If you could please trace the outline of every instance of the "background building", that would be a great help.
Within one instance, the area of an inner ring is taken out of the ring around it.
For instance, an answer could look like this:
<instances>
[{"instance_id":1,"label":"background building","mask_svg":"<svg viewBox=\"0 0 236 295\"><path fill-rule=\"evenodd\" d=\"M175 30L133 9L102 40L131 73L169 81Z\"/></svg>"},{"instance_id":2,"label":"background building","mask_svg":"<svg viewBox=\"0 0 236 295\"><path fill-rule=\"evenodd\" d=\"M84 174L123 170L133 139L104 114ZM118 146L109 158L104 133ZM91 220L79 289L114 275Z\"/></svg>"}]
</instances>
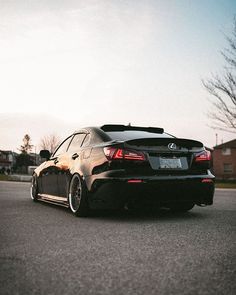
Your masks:
<instances>
[{"instance_id":1,"label":"background building","mask_svg":"<svg viewBox=\"0 0 236 295\"><path fill-rule=\"evenodd\" d=\"M22 173L27 174L32 174L33 169L37 166L41 164L43 161L38 154L34 153L26 154L27 156L28 162L27 164L21 163L23 161L19 161L19 159L22 154L19 154L12 151L0 150L0 174ZM27 168L30 166L30 169Z\"/></svg>"},{"instance_id":2,"label":"background building","mask_svg":"<svg viewBox=\"0 0 236 295\"><path fill-rule=\"evenodd\" d=\"M0 150L0 173L11 173L15 164L16 158L16 153L15 153L11 151L6 151Z\"/></svg>"},{"instance_id":3,"label":"background building","mask_svg":"<svg viewBox=\"0 0 236 295\"><path fill-rule=\"evenodd\" d=\"M236 139L233 140L216 146L215 145L213 152L213 172L216 177L216 178L227 179L236 179Z\"/></svg>"}]
</instances>

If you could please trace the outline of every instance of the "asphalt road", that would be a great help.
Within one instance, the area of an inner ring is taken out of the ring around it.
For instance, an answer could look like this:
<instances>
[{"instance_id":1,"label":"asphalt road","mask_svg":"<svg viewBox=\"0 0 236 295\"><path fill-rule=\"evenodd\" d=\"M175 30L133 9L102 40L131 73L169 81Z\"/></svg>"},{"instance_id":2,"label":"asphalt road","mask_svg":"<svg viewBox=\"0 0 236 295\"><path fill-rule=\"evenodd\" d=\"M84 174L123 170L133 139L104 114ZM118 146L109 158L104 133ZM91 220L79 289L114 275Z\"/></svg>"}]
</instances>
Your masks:
<instances>
[{"instance_id":1,"label":"asphalt road","mask_svg":"<svg viewBox=\"0 0 236 295\"><path fill-rule=\"evenodd\" d=\"M75 218L68 209L40 202L34 203L29 197L29 183L0 182L0 294L41 294L45 295L52 294L103 294L126 294L182 294L223 294L227 295L236 294L236 278L235 274L236 264L235 232L236 216L236 190L216 190L215 205L203 208L196 207L190 212L183 214L175 215L163 211L148 213L117 213L95 214L89 218Z\"/></svg>"}]
</instances>

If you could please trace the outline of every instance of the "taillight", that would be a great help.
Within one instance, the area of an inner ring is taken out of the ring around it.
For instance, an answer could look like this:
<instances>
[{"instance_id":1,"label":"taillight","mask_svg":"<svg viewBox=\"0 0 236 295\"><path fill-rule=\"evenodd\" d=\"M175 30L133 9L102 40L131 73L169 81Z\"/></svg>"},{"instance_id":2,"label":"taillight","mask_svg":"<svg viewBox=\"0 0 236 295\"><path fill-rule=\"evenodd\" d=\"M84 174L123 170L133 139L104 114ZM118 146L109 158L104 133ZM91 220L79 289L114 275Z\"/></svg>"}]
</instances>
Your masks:
<instances>
[{"instance_id":1,"label":"taillight","mask_svg":"<svg viewBox=\"0 0 236 295\"><path fill-rule=\"evenodd\" d=\"M113 155L113 159L123 159L124 153L125 152L121 149L117 149L114 153Z\"/></svg>"},{"instance_id":2,"label":"taillight","mask_svg":"<svg viewBox=\"0 0 236 295\"><path fill-rule=\"evenodd\" d=\"M205 150L205 151L202 152L195 155L195 162L198 162L211 161L211 155L210 151Z\"/></svg>"},{"instance_id":3,"label":"taillight","mask_svg":"<svg viewBox=\"0 0 236 295\"><path fill-rule=\"evenodd\" d=\"M145 161L146 159L146 158L143 152L131 150L118 148L110 147L105 147L104 150L104 152L108 160L123 160L121 159L128 160Z\"/></svg>"}]
</instances>

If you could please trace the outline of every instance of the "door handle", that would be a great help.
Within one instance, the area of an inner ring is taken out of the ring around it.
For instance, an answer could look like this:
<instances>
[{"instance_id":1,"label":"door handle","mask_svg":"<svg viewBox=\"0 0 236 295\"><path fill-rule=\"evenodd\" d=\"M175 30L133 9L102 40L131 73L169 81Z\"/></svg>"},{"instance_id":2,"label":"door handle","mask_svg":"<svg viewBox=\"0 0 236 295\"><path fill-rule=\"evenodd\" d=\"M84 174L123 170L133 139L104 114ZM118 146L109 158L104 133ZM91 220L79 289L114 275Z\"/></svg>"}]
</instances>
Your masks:
<instances>
[{"instance_id":1,"label":"door handle","mask_svg":"<svg viewBox=\"0 0 236 295\"><path fill-rule=\"evenodd\" d=\"M74 160L80 156L76 153L75 152L72 156L73 161Z\"/></svg>"}]
</instances>

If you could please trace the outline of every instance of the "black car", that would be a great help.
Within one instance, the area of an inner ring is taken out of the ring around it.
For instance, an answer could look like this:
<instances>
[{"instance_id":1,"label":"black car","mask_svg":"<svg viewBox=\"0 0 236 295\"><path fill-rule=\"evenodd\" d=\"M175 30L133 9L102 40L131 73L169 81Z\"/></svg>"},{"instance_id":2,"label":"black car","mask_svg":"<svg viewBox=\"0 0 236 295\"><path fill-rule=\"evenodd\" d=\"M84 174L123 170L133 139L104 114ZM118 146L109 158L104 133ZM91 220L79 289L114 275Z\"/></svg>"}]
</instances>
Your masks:
<instances>
[{"instance_id":1,"label":"black car","mask_svg":"<svg viewBox=\"0 0 236 295\"><path fill-rule=\"evenodd\" d=\"M162 128L148 127L140 127L120 125L105 125L101 127L88 127L75 132L63 141L52 155L46 150L41 150L40 155L47 160L35 169L32 179L31 196L34 201L40 200L68 207L78 216L87 216L90 209L107 209L163 207L176 211L189 211L195 204L201 206L213 204L214 186L214 177L210 171L211 155L199 141L177 138L165 132Z\"/></svg>"}]
</instances>

